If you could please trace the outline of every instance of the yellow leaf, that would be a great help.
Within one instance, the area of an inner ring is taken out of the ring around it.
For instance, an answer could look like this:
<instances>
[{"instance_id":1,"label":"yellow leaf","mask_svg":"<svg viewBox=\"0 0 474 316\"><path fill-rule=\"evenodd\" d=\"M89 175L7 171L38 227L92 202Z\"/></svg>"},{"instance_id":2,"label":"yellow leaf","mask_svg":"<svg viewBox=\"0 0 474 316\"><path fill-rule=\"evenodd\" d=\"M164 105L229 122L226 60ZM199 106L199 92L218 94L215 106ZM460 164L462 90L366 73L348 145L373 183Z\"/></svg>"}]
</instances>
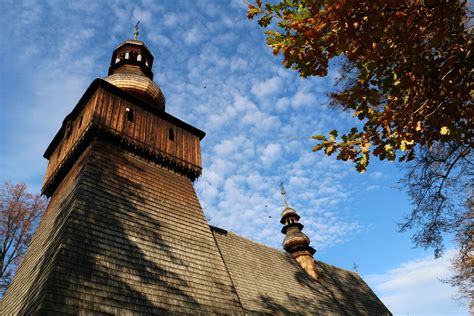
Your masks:
<instances>
[{"instance_id":1,"label":"yellow leaf","mask_svg":"<svg viewBox=\"0 0 474 316\"><path fill-rule=\"evenodd\" d=\"M405 151L407 147L407 145L413 145L414 143L414 141L412 140L408 141L404 140L402 140L400 145L400 149L403 151Z\"/></svg>"},{"instance_id":2,"label":"yellow leaf","mask_svg":"<svg viewBox=\"0 0 474 316\"><path fill-rule=\"evenodd\" d=\"M362 152L368 152L368 151L370 147L370 143L368 142L364 143L359 145Z\"/></svg>"},{"instance_id":3,"label":"yellow leaf","mask_svg":"<svg viewBox=\"0 0 474 316\"><path fill-rule=\"evenodd\" d=\"M417 122L416 131L421 131L422 130L421 121L419 121Z\"/></svg>"},{"instance_id":4,"label":"yellow leaf","mask_svg":"<svg viewBox=\"0 0 474 316\"><path fill-rule=\"evenodd\" d=\"M443 126L440 131L440 134L443 135L450 135L450 131L448 127L444 126Z\"/></svg>"}]
</instances>

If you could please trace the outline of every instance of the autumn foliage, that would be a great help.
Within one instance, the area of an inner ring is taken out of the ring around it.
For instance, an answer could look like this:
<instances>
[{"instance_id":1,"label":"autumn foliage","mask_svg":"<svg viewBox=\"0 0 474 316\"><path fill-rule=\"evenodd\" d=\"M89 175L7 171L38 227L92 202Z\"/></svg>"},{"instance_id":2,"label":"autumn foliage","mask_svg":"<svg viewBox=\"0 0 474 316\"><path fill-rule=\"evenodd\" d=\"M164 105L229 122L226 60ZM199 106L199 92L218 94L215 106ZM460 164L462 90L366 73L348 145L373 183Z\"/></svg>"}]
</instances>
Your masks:
<instances>
[{"instance_id":1,"label":"autumn foliage","mask_svg":"<svg viewBox=\"0 0 474 316\"><path fill-rule=\"evenodd\" d=\"M338 154L336 159L354 161L358 172L364 172L369 164L369 156L375 156L382 160L403 161L407 171L402 181L410 197L412 209L400 227L401 231L415 230L412 238L415 245L425 248L432 247L437 258L444 250L444 236L452 234L460 250L452 265L456 272L449 282L460 288L462 296L472 299L474 288L472 277L473 250L472 243L474 193L472 189L474 170L473 155L473 75L472 4L466 1L375 0L371 1L324 0L285 0L265 4L260 0L248 5L248 18L258 18L259 25L266 28L267 44L272 47L275 55L283 55L283 66L297 70L302 77L327 75L331 64L339 66L339 81L330 94L332 104L340 109L351 112L360 124L341 135L334 129L326 135L316 135L312 137L319 142L312 150L324 151L326 155Z\"/></svg>"},{"instance_id":2,"label":"autumn foliage","mask_svg":"<svg viewBox=\"0 0 474 316\"><path fill-rule=\"evenodd\" d=\"M330 61L337 56L341 67L341 77L337 88L331 94L332 103L352 112L355 117L363 123L362 128L354 128L342 135L333 129L328 136L314 135L318 143L313 151L324 150L327 155L336 154L338 159L355 161L358 172L365 172L371 154L381 159L408 161L416 157L416 144L429 148L436 142L453 142L471 147L473 143L472 121L474 114L472 103L472 68L474 64L472 32L468 9L464 1L399 1L293 0L272 4L259 1L249 5L248 18L258 17L258 23L267 29L267 44L273 48L274 55L282 54L284 66L298 70L302 77L327 75Z\"/></svg>"},{"instance_id":3,"label":"autumn foliage","mask_svg":"<svg viewBox=\"0 0 474 316\"><path fill-rule=\"evenodd\" d=\"M3 293L9 284L17 266L20 262L29 244L37 222L46 207L46 200L39 195L28 194L26 185L22 183L14 185L9 182L7 182L0 186L0 231L1 235L0 272L0 293Z\"/></svg>"}]
</instances>

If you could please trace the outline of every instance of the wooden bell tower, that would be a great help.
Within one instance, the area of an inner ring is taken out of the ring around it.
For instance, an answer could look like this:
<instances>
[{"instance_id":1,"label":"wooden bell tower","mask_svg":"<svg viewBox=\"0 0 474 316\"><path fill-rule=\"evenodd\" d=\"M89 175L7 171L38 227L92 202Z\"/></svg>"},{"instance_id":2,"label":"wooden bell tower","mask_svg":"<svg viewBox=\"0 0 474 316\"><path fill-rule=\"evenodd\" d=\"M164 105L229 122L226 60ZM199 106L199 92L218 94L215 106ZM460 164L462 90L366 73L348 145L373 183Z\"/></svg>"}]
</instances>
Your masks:
<instances>
[{"instance_id":1,"label":"wooden bell tower","mask_svg":"<svg viewBox=\"0 0 474 316\"><path fill-rule=\"evenodd\" d=\"M43 156L50 161L44 179L42 191L51 200L23 261L1 304L0 314L114 314L165 314L171 309L176 313L193 313L198 310L210 313L228 313L240 307L238 298L218 250L193 187L193 182L201 173L200 140L205 136L204 132L165 112L165 99L159 86L153 82L152 65L155 57L143 42L135 38L122 43L113 51L108 77L94 80L72 111L66 118Z\"/></svg>"}]
</instances>

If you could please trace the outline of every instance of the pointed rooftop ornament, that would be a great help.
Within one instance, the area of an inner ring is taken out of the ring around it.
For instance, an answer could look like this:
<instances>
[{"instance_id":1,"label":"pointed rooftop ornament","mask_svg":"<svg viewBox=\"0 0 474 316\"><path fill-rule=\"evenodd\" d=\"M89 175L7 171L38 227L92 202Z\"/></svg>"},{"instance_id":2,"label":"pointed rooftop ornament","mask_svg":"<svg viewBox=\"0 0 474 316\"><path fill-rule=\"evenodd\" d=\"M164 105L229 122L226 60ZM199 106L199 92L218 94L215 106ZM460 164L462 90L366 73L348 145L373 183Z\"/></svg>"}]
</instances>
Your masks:
<instances>
[{"instance_id":1,"label":"pointed rooftop ornament","mask_svg":"<svg viewBox=\"0 0 474 316\"><path fill-rule=\"evenodd\" d=\"M286 192L283 185L283 182L280 182L281 193L283 197L285 204L286 208L289 208L288 201L287 202Z\"/></svg>"},{"instance_id":2,"label":"pointed rooftop ornament","mask_svg":"<svg viewBox=\"0 0 474 316\"><path fill-rule=\"evenodd\" d=\"M139 31L139 27L140 21L139 19L134 28L134 40L138 40Z\"/></svg>"},{"instance_id":3,"label":"pointed rooftop ornament","mask_svg":"<svg viewBox=\"0 0 474 316\"><path fill-rule=\"evenodd\" d=\"M313 279L317 279L316 265L313 256L315 252L314 248L310 246L310 240L302 231L304 226L299 221L300 217L294 209L289 206L286 196L286 192L282 183L280 183L281 193L285 202L285 208L281 214L281 219L280 221L284 226L281 231L285 235L285 239L283 241L283 247L300 265Z\"/></svg>"}]
</instances>

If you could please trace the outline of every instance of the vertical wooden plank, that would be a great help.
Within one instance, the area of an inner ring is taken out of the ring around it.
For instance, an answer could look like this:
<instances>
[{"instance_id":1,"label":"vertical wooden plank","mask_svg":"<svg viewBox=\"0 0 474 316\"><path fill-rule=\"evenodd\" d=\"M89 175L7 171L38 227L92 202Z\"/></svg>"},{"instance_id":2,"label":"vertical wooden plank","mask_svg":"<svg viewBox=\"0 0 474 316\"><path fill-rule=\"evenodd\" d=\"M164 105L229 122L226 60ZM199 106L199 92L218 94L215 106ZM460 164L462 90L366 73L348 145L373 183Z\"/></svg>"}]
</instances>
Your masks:
<instances>
[{"instance_id":1,"label":"vertical wooden plank","mask_svg":"<svg viewBox=\"0 0 474 316\"><path fill-rule=\"evenodd\" d=\"M141 124L139 138L141 142L145 143L146 141L146 131L148 115L148 112L142 109L141 114L142 118L141 120Z\"/></svg>"},{"instance_id":2,"label":"vertical wooden plank","mask_svg":"<svg viewBox=\"0 0 474 316\"><path fill-rule=\"evenodd\" d=\"M118 117L120 110L120 98L114 98L113 107L112 116L110 124L110 128L116 131L117 121L118 121Z\"/></svg>"},{"instance_id":3,"label":"vertical wooden plank","mask_svg":"<svg viewBox=\"0 0 474 316\"><path fill-rule=\"evenodd\" d=\"M93 118L98 122L100 122L100 118L102 114L102 110L104 106L104 97L105 91L101 89L99 91L98 89L98 94L97 103L94 109Z\"/></svg>"},{"instance_id":4,"label":"vertical wooden plank","mask_svg":"<svg viewBox=\"0 0 474 316\"><path fill-rule=\"evenodd\" d=\"M176 128L177 132L176 145L176 156L181 159L183 159L183 143L184 145L183 136L183 132L181 128Z\"/></svg>"},{"instance_id":5,"label":"vertical wooden plank","mask_svg":"<svg viewBox=\"0 0 474 316\"><path fill-rule=\"evenodd\" d=\"M155 115L149 114L147 120L147 129L146 134L147 132L146 139L147 144L150 144L151 147L155 147L153 146L154 136L153 138L154 132L154 121Z\"/></svg>"},{"instance_id":6,"label":"vertical wooden plank","mask_svg":"<svg viewBox=\"0 0 474 316\"><path fill-rule=\"evenodd\" d=\"M82 122L84 123L82 124L87 125L88 121L93 118L94 114L95 112L96 114L96 109L98 106L98 101L99 95L101 90L99 89L94 93L93 100L93 101L90 108L89 108L87 112L85 112L84 118L87 120ZM87 124L84 124L85 123Z\"/></svg>"},{"instance_id":7,"label":"vertical wooden plank","mask_svg":"<svg viewBox=\"0 0 474 316\"><path fill-rule=\"evenodd\" d=\"M174 126L175 134L174 147L175 153L174 155L179 158L180 158L180 144L181 132L179 128L175 127Z\"/></svg>"},{"instance_id":8,"label":"vertical wooden plank","mask_svg":"<svg viewBox=\"0 0 474 316\"><path fill-rule=\"evenodd\" d=\"M107 126L107 123L109 116L111 108L112 101L113 95L112 95L109 93L107 93L105 97L104 103L106 106L101 116L101 123L105 126Z\"/></svg>"},{"instance_id":9,"label":"vertical wooden plank","mask_svg":"<svg viewBox=\"0 0 474 316\"><path fill-rule=\"evenodd\" d=\"M169 131L170 127L172 129L173 127L169 124L168 123L167 136L166 134L167 140L167 152L172 155L174 154L174 141L169 140ZM173 131L174 133L174 130Z\"/></svg>"},{"instance_id":10,"label":"vertical wooden plank","mask_svg":"<svg viewBox=\"0 0 474 316\"><path fill-rule=\"evenodd\" d=\"M151 123L150 138L150 143L152 147L156 149L157 147L158 130L157 132L158 125L158 119L156 115L152 115L151 118Z\"/></svg>"},{"instance_id":11,"label":"vertical wooden plank","mask_svg":"<svg viewBox=\"0 0 474 316\"><path fill-rule=\"evenodd\" d=\"M100 90L96 91L93 103L89 106L85 108L87 109L84 114L84 118L82 124L82 128L86 128L86 127L92 120L96 111L96 109L98 106Z\"/></svg>"},{"instance_id":12,"label":"vertical wooden plank","mask_svg":"<svg viewBox=\"0 0 474 316\"><path fill-rule=\"evenodd\" d=\"M110 128L111 126L112 128L113 117L117 99L114 95L110 95L109 106L108 105L107 116L105 122L106 122L105 125Z\"/></svg>"},{"instance_id":13,"label":"vertical wooden plank","mask_svg":"<svg viewBox=\"0 0 474 316\"><path fill-rule=\"evenodd\" d=\"M123 131L124 122L125 116L125 106L123 100L120 98L119 98L117 106L118 107L116 123L115 128L119 133Z\"/></svg>"},{"instance_id":14,"label":"vertical wooden plank","mask_svg":"<svg viewBox=\"0 0 474 316\"><path fill-rule=\"evenodd\" d=\"M137 107L136 110L137 113L136 118L136 126L134 134L134 138L138 140L141 140L141 131L143 124L143 111L141 108Z\"/></svg>"},{"instance_id":15,"label":"vertical wooden plank","mask_svg":"<svg viewBox=\"0 0 474 316\"><path fill-rule=\"evenodd\" d=\"M190 155L192 154L191 150L191 146L190 146L192 139L188 132L186 132L185 146L184 153L184 158L186 161L190 161L191 156Z\"/></svg>"},{"instance_id":16,"label":"vertical wooden plank","mask_svg":"<svg viewBox=\"0 0 474 316\"><path fill-rule=\"evenodd\" d=\"M160 150L166 152L167 148L167 130L168 126L166 121L165 120L161 120L160 133Z\"/></svg>"},{"instance_id":17,"label":"vertical wooden plank","mask_svg":"<svg viewBox=\"0 0 474 316\"><path fill-rule=\"evenodd\" d=\"M201 157L200 152L200 142L199 137L194 136L195 150L195 164L200 167L202 167Z\"/></svg>"},{"instance_id":18,"label":"vertical wooden plank","mask_svg":"<svg viewBox=\"0 0 474 316\"><path fill-rule=\"evenodd\" d=\"M164 138L165 132L166 124L164 120L160 119L159 122L157 140L158 138L158 146L157 146L160 151L165 151L166 149L166 143Z\"/></svg>"}]
</instances>

